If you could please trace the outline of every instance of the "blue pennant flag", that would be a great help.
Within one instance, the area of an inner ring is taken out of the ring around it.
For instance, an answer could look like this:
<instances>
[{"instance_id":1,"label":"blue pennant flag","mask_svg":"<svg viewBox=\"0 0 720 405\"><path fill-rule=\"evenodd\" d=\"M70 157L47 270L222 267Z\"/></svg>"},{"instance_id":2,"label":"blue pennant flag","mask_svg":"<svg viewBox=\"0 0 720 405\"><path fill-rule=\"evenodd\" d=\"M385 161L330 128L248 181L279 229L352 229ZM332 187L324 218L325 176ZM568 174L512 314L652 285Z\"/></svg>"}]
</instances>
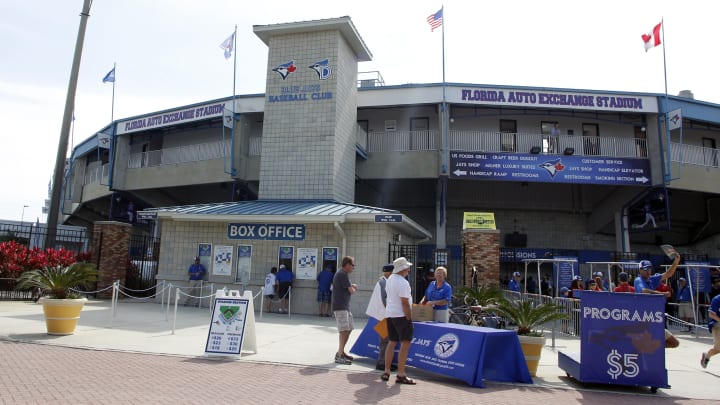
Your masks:
<instances>
[{"instance_id":1,"label":"blue pennant flag","mask_svg":"<svg viewBox=\"0 0 720 405\"><path fill-rule=\"evenodd\" d=\"M108 72L102 80L103 83L110 82L114 83L115 81L115 67Z\"/></svg>"}]
</instances>

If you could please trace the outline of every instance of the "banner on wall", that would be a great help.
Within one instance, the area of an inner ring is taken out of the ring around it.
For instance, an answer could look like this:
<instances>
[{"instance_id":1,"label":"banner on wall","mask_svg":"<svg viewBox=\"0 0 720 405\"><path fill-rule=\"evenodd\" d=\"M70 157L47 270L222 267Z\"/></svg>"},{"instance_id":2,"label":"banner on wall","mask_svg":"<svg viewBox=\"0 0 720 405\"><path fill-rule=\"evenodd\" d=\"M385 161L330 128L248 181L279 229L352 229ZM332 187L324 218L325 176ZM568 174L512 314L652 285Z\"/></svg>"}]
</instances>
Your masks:
<instances>
[{"instance_id":1,"label":"banner on wall","mask_svg":"<svg viewBox=\"0 0 720 405\"><path fill-rule=\"evenodd\" d=\"M339 249L336 247L324 247L322 250L322 263L323 265L321 270L327 268L325 267L330 267L333 272L337 270L338 264L338 257Z\"/></svg>"},{"instance_id":2,"label":"banner on wall","mask_svg":"<svg viewBox=\"0 0 720 405\"><path fill-rule=\"evenodd\" d=\"M232 246L216 245L215 249L215 253L213 259L213 269L212 274L215 275L230 276L232 272L232 264L233 248Z\"/></svg>"},{"instance_id":3,"label":"banner on wall","mask_svg":"<svg viewBox=\"0 0 720 405\"><path fill-rule=\"evenodd\" d=\"M318 249L314 248L298 248L297 261L295 269L297 279L314 280L316 279L317 271L317 267Z\"/></svg>"},{"instance_id":4,"label":"banner on wall","mask_svg":"<svg viewBox=\"0 0 720 405\"><path fill-rule=\"evenodd\" d=\"M245 284L249 283L250 279L251 271L252 247L251 245L238 245L237 250L237 263L236 282L240 283Z\"/></svg>"},{"instance_id":5,"label":"banner on wall","mask_svg":"<svg viewBox=\"0 0 720 405\"><path fill-rule=\"evenodd\" d=\"M463 223L463 229L485 229L496 230L496 225L494 215L494 213L490 212L464 212Z\"/></svg>"},{"instance_id":6,"label":"banner on wall","mask_svg":"<svg viewBox=\"0 0 720 405\"><path fill-rule=\"evenodd\" d=\"M200 258L200 262L206 269L210 269L213 261L212 254L212 244L208 243L198 243L198 251L196 256ZM206 273L205 279L207 279L207 275Z\"/></svg>"}]
</instances>

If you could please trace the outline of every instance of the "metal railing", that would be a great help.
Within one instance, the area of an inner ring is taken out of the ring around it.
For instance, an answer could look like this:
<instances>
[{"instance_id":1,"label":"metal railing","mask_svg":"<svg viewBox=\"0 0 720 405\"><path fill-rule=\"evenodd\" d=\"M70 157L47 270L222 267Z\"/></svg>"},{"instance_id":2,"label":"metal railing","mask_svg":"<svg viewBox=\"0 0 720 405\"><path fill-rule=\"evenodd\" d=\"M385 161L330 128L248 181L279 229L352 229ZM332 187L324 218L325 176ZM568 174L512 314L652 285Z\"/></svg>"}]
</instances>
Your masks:
<instances>
[{"instance_id":1,"label":"metal railing","mask_svg":"<svg viewBox=\"0 0 720 405\"><path fill-rule=\"evenodd\" d=\"M168 165L211 160L223 158L230 155L231 142L229 139L224 141L218 141L200 144L190 145L131 154L128 159L128 168L137 168Z\"/></svg>"},{"instance_id":2,"label":"metal railing","mask_svg":"<svg viewBox=\"0 0 720 405\"><path fill-rule=\"evenodd\" d=\"M506 152L529 153L535 148L538 153L560 155L572 151L572 155L647 158L647 140L631 138L561 135L553 136L536 133L510 133L479 131L468 131L450 130L448 134L447 145L448 149L479 152ZM420 151L432 151L440 149L440 131L429 130L427 131L408 131L372 132L368 134L368 152Z\"/></svg>"},{"instance_id":3,"label":"metal railing","mask_svg":"<svg viewBox=\"0 0 720 405\"><path fill-rule=\"evenodd\" d=\"M671 161L686 164L696 165L710 167L717 167L720 160L720 149L691 145L677 143L671 142Z\"/></svg>"},{"instance_id":4,"label":"metal railing","mask_svg":"<svg viewBox=\"0 0 720 405\"><path fill-rule=\"evenodd\" d=\"M84 185L99 183L102 184L108 184L110 164L104 164L91 170L85 174Z\"/></svg>"}]
</instances>

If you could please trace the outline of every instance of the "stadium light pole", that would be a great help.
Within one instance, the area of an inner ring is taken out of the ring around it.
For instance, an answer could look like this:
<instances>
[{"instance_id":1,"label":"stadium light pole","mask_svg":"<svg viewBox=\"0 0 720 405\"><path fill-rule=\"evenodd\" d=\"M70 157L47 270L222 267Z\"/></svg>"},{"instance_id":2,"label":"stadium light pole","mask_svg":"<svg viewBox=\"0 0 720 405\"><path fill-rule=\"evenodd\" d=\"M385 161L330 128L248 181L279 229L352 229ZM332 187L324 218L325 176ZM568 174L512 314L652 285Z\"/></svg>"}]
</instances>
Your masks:
<instances>
[{"instance_id":1,"label":"stadium light pole","mask_svg":"<svg viewBox=\"0 0 720 405\"><path fill-rule=\"evenodd\" d=\"M64 169L68 146L68 142L74 107L77 82L87 22L89 15L92 0L84 0L83 7L80 16L80 21L67 93L64 112L53 177L52 190L47 221L47 233L44 245L45 248L53 248L55 244L60 206L60 202L61 190L63 186Z\"/></svg>"},{"instance_id":2,"label":"stadium light pole","mask_svg":"<svg viewBox=\"0 0 720 405\"><path fill-rule=\"evenodd\" d=\"M20 225L22 225L24 220L24 214L25 208L27 208L30 206L28 205L23 205L23 207L21 215L21 221Z\"/></svg>"}]
</instances>

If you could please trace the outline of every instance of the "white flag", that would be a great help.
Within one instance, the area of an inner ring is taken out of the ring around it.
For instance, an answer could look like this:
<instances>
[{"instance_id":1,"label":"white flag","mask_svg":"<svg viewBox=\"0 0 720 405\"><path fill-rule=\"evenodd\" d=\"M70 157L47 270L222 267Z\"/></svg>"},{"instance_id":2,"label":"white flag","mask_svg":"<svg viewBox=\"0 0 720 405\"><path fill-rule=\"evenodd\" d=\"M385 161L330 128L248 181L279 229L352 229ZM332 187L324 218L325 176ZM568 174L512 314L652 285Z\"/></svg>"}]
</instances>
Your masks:
<instances>
[{"instance_id":1,"label":"white flag","mask_svg":"<svg viewBox=\"0 0 720 405\"><path fill-rule=\"evenodd\" d=\"M232 110L225 108L223 114L223 125L228 128L232 129L234 125L234 114Z\"/></svg>"},{"instance_id":2,"label":"white flag","mask_svg":"<svg viewBox=\"0 0 720 405\"><path fill-rule=\"evenodd\" d=\"M109 149L110 147L110 136L111 135L100 132L101 133L97 133L98 147L98 148Z\"/></svg>"},{"instance_id":3,"label":"white flag","mask_svg":"<svg viewBox=\"0 0 720 405\"><path fill-rule=\"evenodd\" d=\"M232 33L227 39L220 44L220 48L224 50L224 55L226 59L229 59L232 55L233 50L234 46L235 32Z\"/></svg>"},{"instance_id":4,"label":"white flag","mask_svg":"<svg viewBox=\"0 0 720 405\"><path fill-rule=\"evenodd\" d=\"M682 111L679 107L678 109L668 112L668 126L669 130L673 130L678 129L682 127Z\"/></svg>"}]
</instances>

